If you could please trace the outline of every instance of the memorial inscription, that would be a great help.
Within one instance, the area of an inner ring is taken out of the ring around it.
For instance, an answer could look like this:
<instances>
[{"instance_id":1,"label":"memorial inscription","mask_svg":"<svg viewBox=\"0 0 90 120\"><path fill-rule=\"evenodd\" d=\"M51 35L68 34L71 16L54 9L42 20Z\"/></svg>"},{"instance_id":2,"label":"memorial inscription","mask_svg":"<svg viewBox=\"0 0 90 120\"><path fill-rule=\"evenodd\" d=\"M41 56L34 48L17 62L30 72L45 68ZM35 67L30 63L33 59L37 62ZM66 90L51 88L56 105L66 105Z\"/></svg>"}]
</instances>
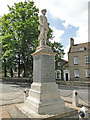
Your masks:
<instances>
[{"instance_id":1,"label":"memorial inscription","mask_svg":"<svg viewBox=\"0 0 90 120\"><path fill-rule=\"evenodd\" d=\"M55 74L54 67L55 65L54 60L54 56L46 55L40 55L38 56L34 56L34 81L37 82L55 82L55 75L54 72Z\"/></svg>"}]
</instances>

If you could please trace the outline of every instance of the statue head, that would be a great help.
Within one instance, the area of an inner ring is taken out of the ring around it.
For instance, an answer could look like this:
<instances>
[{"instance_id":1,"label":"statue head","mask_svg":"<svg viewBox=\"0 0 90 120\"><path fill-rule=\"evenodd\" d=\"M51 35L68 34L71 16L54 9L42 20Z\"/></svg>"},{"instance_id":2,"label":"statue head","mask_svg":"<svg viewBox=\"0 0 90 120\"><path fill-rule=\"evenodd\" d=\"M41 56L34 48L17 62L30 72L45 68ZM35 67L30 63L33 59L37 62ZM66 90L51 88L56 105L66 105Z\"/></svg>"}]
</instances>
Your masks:
<instances>
[{"instance_id":1,"label":"statue head","mask_svg":"<svg viewBox=\"0 0 90 120\"><path fill-rule=\"evenodd\" d=\"M41 10L42 14L45 15L47 11L48 10L45 9Z\"/></svg>"}]
</instances>

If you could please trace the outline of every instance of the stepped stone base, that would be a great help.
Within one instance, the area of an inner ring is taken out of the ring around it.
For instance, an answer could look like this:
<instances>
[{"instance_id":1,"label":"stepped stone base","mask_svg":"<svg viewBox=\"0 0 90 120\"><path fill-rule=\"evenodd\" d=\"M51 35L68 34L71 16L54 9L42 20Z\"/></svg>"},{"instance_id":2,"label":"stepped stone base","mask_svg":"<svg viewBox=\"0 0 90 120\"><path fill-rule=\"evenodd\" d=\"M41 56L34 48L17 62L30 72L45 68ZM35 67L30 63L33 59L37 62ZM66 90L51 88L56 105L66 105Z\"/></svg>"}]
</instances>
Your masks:
<instances>
[{"instance_id":1,"label":"stepped stone base","mask_svg":"<svg viewBox=\"0 0 90 120\"><path fill-rule=\"evenodd\" d=\"M60 97L58 89L58 85L57 87L56 83L52 82L48 83L33 83L31 86L31 88L29 92L29 98L28 96L25 102L26 107L27 106L33 111L38 114L50 114L59 113L61 108L62 109L65 107L64 102Z\"/></svg>"},{"instance_id":2,"label":"stepped stone base","mask_svg":"<svg viewBox=\"0 0 90 120\"><path fill-rule=\"evenodd\" d=\"M78 111L70 108L66 107L60 110L59 113L55 114L44 114L46 115L42 114L38 114L33 111L27 106L24 104L20 104L16 106L18 110L19 111L23 113L26 117L26 118L30 118L32 120L36 119L34 120L38 119L36 120L49 119L50 117L50 120L56 120L56 118L60 118L60 120L64 118L68 118L66 119L71 118L69 119L73 118L71 119L76 118L78 118Z\"/></svg>"},{"instance_id":3,"label":"stepped stone base","mask_svg":"<svg viewBox=\"0 0 90 120\"><path fill-rule=\"evenodd\" d=\"M60 94L59 93L57 84L53 82L47 83L36 83L34 82L31 86L31 88L29 92L29 97L26 98L28 99L26 99L24 104L16 106L19 108L20 112L21 111L27 116L30 118L48 118L52 117L61 116L67 115L68 112L67 111L71 112L71 109L66 108L64 102L60 97Z\"/></svg>"}]
</instances>

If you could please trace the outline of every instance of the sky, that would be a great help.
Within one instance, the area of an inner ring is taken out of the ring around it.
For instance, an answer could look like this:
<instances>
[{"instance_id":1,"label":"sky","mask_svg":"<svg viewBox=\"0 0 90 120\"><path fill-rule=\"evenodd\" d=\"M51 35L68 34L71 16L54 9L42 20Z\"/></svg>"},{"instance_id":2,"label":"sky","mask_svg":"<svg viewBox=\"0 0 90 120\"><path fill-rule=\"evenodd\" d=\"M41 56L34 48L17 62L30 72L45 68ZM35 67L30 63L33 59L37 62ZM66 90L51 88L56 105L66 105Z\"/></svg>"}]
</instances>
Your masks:
<instances>
[{"instance_id":1,"label":"sky","mask_svg":"<svg viewBox=\"0 0 90 120\"><path fill-rule=\"evenodd\" d=\"M55 36L53 40L50 41L52 42L56 41L61 43L63 46L63 50L64 48L65 55L63 59L68 60L68 56L67 55L70 45L70 38L74 38L74 43L76 44L88 42L88 4L89 0L32 0L34 1L37 8L39 8L40 12L43 9L47 9L47 13L46 16L50 25L50 26L53 30L53 35ZM13 3L17 3L25 0L0 0L0 16L4 15L2 14L7 14L9 11L7 5L12 6L15 4ZM41 12L40 13L41 15Z\"/></svg>"}]
</instances>

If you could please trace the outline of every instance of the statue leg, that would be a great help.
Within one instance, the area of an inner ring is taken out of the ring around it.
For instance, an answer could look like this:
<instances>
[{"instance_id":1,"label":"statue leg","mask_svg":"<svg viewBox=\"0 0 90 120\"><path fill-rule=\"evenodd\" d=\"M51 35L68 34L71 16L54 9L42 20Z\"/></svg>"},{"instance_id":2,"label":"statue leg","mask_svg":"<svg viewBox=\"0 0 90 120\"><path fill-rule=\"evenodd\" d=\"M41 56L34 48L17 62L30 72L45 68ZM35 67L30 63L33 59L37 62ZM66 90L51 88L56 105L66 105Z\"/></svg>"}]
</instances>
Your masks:
<instances>
[{"instance_id":1,"label":"statue leg","mask_svg":"<svg viewBox=\"0 0 90 120\"><path fill-rule=\"evenodd\" d=\"M45 36L44 41L46 46L47 40L47 35L48 31L46 29L45 32Z\"/></svg>"},{"instance_id":2,"label":"statue leg","mask_svg":"<svg viewBox=\"0 0 90 120\"><path fill-rule=\"evenodd\" d=\"M40 32L40 34L38 38L39 42L39 45L42 46L43 46L44 33L43 27Z\"/></svg>"}]
</instances>

